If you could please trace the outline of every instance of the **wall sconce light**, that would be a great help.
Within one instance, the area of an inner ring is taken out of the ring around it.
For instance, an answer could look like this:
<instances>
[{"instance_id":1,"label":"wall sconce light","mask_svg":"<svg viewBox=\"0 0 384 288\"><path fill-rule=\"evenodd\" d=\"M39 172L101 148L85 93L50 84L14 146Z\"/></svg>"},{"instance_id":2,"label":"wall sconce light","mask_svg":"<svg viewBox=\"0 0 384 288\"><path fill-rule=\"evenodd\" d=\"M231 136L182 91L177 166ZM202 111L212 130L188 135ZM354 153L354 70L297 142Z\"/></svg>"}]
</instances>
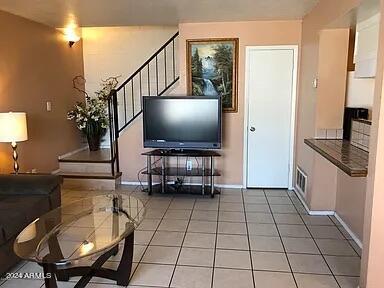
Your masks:
<instances>
[{"instance_id":1,"label":"wall sconce light","mask_svg":"<svg viewBox=\"0 0 384 288\"><path fill-rule=\"evenodd\" d=\"M76 34L76 27L73 26L75 25L70 25L64 29L64 32L65 38L68 42L69 43L69 47L71 47L77 42L80 40L80 36Z\"/></svg>"}]
</instances>

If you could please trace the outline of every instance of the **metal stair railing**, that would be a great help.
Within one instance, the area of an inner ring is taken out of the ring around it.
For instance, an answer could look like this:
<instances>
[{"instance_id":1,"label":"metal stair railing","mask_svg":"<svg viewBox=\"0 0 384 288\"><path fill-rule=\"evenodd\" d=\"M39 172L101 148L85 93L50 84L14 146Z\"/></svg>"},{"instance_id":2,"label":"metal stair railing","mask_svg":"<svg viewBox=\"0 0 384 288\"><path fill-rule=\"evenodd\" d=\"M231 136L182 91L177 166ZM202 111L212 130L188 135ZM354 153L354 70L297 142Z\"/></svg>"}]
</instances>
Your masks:
<instances>
[{"instance_id":1,"label":"metal stair railing","mask_svg":"<svg viewBox=\"0 0 384 288\"><path fill-rule=\"evenodd\" d=\"M146 61L126 80L116 89L112 90L108 102L109 126L109 130L111 157L112 174L115 175L120 172L119 161L119 154L118 139L121 132L132 123L135 119L141 115L142 111L142 100L143 96L162 96L180 79L176 56L179 32L177 32Z\"/></svg>"}]
</instances>

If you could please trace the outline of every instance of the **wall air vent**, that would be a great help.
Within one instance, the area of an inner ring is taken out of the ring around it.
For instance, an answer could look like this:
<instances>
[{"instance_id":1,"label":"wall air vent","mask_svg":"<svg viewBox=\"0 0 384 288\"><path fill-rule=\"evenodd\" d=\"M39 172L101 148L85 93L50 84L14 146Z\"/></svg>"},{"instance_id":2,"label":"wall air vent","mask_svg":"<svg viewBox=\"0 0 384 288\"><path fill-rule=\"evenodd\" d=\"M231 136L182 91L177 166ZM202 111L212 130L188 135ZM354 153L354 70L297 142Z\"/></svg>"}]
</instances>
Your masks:
<instances>
[{"instance_id":1,"label":"wall air vent","mask_svg":"<svg viewBox=\"0 0 384 288\"><path fill-rule=\"evenodd\" d=\"M304 197L306 193L307 181L307 176L300 167L297 166L296 173L296 187L300 193L300 195L301 193Z\"/></svg>"}]
</instances>

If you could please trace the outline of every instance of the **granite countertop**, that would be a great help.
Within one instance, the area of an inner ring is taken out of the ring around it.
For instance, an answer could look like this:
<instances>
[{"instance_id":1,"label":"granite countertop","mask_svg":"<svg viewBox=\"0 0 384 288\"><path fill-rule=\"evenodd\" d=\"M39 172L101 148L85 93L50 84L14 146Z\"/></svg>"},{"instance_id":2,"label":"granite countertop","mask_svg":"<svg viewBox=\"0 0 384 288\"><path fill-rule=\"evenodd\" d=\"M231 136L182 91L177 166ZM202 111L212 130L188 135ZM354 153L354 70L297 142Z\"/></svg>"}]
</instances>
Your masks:
<instances>
[{"instance_id":1,"label":"granite countertop","mask_svg":"<svg viewBox=\"0 0 384 288\"><path fill-rule=\"evenodd\" d=\"M342 170L347 174L352 177L366 177L368 172L368 163L369 153L352 145L349 141L338 139L305 139L304 142L306 144Z\"/></svg>"},{"instance_id":2,"label":"granite countertop","mask_svg":"<svg viewBox=\"0 0 384 288\"><path fill-rule=\"evenodd\" d=\"M363 119L357 118L359 119L352 119L352 121L356 121L362 123L370 125L372 124L372 121L371 120Z\"/></svg>"}]
</instances>

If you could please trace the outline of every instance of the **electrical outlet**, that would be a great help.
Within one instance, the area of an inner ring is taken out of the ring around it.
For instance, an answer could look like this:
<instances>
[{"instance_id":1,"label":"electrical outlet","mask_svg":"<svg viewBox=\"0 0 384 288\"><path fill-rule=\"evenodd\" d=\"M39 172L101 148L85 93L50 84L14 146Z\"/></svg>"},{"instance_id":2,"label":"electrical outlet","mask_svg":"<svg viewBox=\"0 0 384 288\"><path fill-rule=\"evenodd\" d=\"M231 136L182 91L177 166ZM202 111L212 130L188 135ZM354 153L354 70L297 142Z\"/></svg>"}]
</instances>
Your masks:
<instances>
[{"instance_id":1,"label":"electrical outlet","mask_svg":"<svg viewBox=\"0 0 384 288\"><path fill-rule=\"evenodd\" d=\"M318 78L314 78L312 84L313 88L318 88Z\"/></svg>"},{"instance_id":2,"label":"electrical outlet","mask_svg":"<svg viewBox=\"0 0 384 288\"><path fill-rule=\"evenodd\" d=\"M191 160L188 160L186 164L188 165L186 165L187 167L187 171L191 171L193 167L192 162Z\"/></svg>"},{"instance_id":3,"label":"electrical outlet","mask_svg":"<svg viewBox=\"0 0 384 288\"><path fill-rule=\"evenodd\" d=\"M47 112L51 112L52 110L52 103L49 101L47 101L46 104L46 110Z\"/></svg>"}]
</instances>

